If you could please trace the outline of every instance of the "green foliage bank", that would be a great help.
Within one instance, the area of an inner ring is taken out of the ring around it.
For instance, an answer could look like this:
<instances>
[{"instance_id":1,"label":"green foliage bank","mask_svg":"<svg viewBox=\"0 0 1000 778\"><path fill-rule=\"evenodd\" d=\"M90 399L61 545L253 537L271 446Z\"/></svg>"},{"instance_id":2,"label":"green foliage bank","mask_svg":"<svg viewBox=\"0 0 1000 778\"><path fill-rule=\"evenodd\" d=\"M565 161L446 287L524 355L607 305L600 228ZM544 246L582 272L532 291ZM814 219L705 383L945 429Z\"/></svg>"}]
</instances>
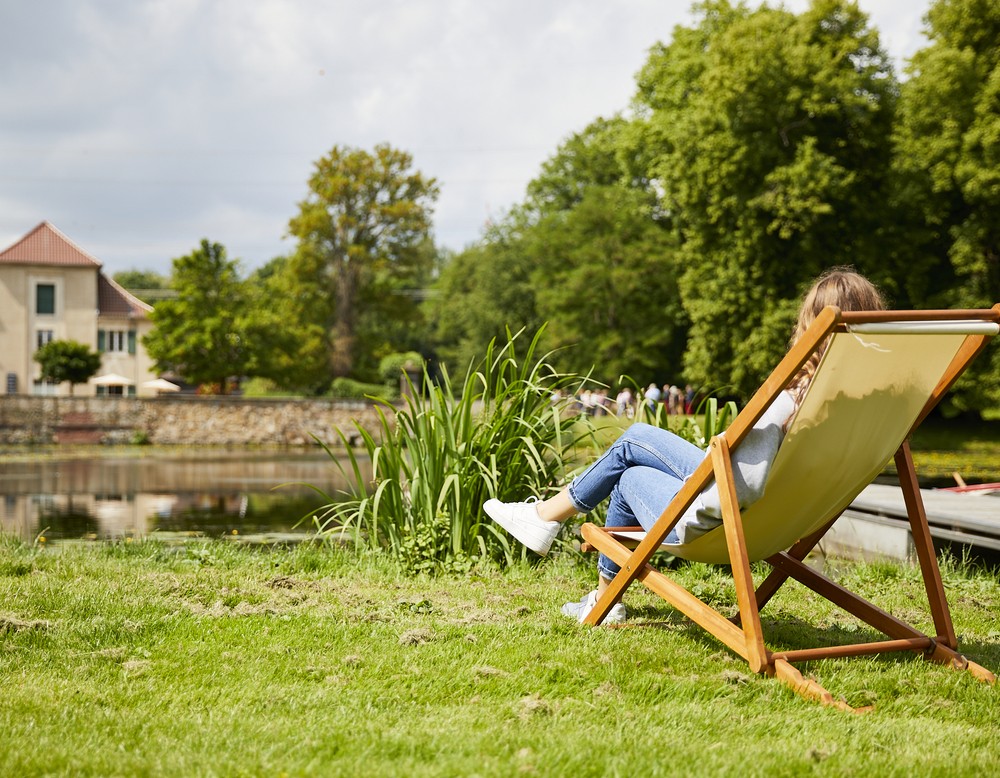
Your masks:
<instances>
[{"instance_id":1,"label":"green foliage bank","mask_svg":"<svg viewBox=\"0 0 1000 778\"><path fill-rule=\"evenodd\" d=\"M830 265L850 264L883 286L896 307L967 307L989 305L1000 299L1000 232L995 217L1000 201L1000 5L979 0L936 0L925 21L930 45L916 54L901 82L867 16L846 0L814 0L803 13L710 0L696 5L693 24L675 28L669 40L653 47L636 80L635 96L627 114L594 122L565 141L528 188L526 199L485 232L481 242L455 257L441 275L435 307L436 339L440 356L460 363L503 327L550 323L544 346L580 345L553 357L558 367L589 370L608 383L628 374L640 384L683 378L705 387L733 385L737 394L748 396L784 351L799 297L814 275ZM955 395L953 411L1000 404L1000 356L991 367L985 359Z\"/></svg>"},{"instance_id":2,"label":"green foliage bank","mask_svg":"<svg viewBox=\"0 0 1000 778\"><path fill-rule=\"evenodd\" d=\"M157 331L148 345L160 365L219 383L218 371L267 379L279 390L319 394L338 387L381 382L380 362L394 353L419 352L436 375L439 362L457 376L493 341L509 331L546 329L540 345L559 372L589 375L607 384L691 383L712 393L725 386L733 396L748 396L785 350L799 297L818 272L833 265L850 264L881 285L895 308L980 307L1000 301L1000 23L1000 4L986 0L934 0L925 20L926 45L898 75L868 17L850 0L813 0L804 11L709 0L694 5L692 19L651 48L636 78L632 103L618 115L597 118L561 143L528 186L523 200L486 227L478 241L453 256L435 247L431 229L438 184L414 168L410 154L382 144L369 151L336 145L316 163L288 231L298 244L222 294L228 310L202 293L229 280L208 266L194 282L173 278L178 298L157 304ZM952 413L1000 407L1000 349L969 371L945 408ZM192 257L222 248L206 242Z\"/></svg>"}]
</instances>

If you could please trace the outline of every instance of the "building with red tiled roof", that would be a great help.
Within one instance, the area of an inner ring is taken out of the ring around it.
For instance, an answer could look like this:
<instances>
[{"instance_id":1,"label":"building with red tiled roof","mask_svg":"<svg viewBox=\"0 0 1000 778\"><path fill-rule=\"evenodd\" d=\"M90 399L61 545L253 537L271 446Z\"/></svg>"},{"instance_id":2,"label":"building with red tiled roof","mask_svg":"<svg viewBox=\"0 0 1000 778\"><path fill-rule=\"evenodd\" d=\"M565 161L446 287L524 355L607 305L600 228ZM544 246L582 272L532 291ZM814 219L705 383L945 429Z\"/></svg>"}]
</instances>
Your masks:
<instances>
[{"instance_id":1,"label":"building with red tiled roof","mask_svg":"<svg viewBox=\"0 0 1000 778\"><path fill-rule=\"evenodd\" d=\"M48 341L67 339L84 343L102 353L102 368L96 378L106 378L81 393L152 394L143 390L142 384L155 378L151 361L142 346L142 338L152 327L149 315L153 309L102 273L99 261L47 221L41 223L13 244L0 252L0 381L4 381L0 390L8 394L69 394L69 385L55 386L38 381L39 368L33 359L34 352ZM120 376L109 386L104 386L108 376Z\"/></svg>"}]
</instances>

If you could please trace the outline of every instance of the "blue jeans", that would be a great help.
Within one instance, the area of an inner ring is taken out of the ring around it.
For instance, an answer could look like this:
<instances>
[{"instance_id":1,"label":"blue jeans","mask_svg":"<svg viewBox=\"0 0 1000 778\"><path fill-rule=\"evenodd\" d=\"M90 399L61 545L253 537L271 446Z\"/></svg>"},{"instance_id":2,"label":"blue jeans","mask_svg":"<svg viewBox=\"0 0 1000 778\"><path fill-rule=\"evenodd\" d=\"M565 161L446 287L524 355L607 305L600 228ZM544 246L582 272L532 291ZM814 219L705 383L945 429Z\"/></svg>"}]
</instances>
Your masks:
<instances>
[{"instance_id":1,"label":"blue jeans","mask_svg":"<svg viewBox=\"0 0 1000 778\"><path fill-rule=\"evenodd\" d=\"M640 526L649 531L683 484L704 459L706 453L693 444L668 431L641 422L631 426L598 460L572 481L568 488L570 499L580 513L589 513L602 501L610 496L606 522L607 527ZM606 579L612 579L621 568L602 553L598 561L599 574ZM677 535L672 530L665 542L677 542Z\"/></svg>"}]
</instances>

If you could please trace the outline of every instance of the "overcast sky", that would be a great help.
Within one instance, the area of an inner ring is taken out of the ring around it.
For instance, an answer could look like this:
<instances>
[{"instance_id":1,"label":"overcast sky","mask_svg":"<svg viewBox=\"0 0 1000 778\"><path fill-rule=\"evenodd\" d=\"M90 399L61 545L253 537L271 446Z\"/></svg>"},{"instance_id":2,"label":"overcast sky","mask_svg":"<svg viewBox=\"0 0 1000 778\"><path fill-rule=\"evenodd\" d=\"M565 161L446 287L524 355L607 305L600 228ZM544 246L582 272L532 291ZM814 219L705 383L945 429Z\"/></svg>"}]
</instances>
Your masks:
<instances>
[{"instance_id":1,"label":"overcast sky","mask_svg":"<svg viewBox=\"0 0 1000 778\"><path fill-rule=\"evenodd\" d=\"M0 249L46 219L104 263L107 273L136 268L169 272L171 259L191 252L203 237L222 244L248 270L293 249L285 234L315 162L337 144L369 149L381 141L412 153L417 169L438 180L441 191L434 217L436 242L458 251L478 237L485 222L521 200L527 183L563 140L595 119L626 109L634 90L634 76L655 41L669 41L674 25L691 23L687 0L75 0L0 0L0 106ZM920 29L930 0L859 0L898 66L926 43ZM807 7L807 0L791 0L784 5L797 13Z\"/></svg>"}]
</instances>

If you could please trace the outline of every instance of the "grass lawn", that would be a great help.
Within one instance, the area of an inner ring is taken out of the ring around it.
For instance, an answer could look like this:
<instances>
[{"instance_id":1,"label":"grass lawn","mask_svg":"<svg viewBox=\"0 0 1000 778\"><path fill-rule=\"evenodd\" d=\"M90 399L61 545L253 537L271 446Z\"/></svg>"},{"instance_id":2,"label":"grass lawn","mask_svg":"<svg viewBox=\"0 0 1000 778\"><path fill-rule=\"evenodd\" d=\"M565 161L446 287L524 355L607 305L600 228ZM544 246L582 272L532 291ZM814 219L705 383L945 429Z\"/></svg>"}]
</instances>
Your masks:
<instances>
[{"instance_id":1,"label":"grass lawn","mask_svg":"<svg viewBox=\"0 0 1000 778\"><path fill-rule=\"evenodd\" d=\"M314 546L262 552L218 541L173 548L156 543L72 545L43 549L2 538L0 553L0 775L335 775L740 775L983 775L995 771L1000 723L1000 690L909 654L815 663L802 669L854 705L875 704L874 712L856 717L803 700L775 680L759 677L699 629L637 586L625 597L637 627L586 629L559 615L559 605L587 590L593 569L570 551L534 566L477 572L464 577L406 578L375 558ZM1000 671L1000 580L995 573L969 571L946 561L944 574L963 651L994 672ZM762 613L776 646L863 639L866 629L791 583ZM914 568L882 564L845 567L838 576L891 611L927 628L922 585ZM734 597L719 568L687 564L677 574L700 595L718 604Z\"/></svg>"}]
</instances>

